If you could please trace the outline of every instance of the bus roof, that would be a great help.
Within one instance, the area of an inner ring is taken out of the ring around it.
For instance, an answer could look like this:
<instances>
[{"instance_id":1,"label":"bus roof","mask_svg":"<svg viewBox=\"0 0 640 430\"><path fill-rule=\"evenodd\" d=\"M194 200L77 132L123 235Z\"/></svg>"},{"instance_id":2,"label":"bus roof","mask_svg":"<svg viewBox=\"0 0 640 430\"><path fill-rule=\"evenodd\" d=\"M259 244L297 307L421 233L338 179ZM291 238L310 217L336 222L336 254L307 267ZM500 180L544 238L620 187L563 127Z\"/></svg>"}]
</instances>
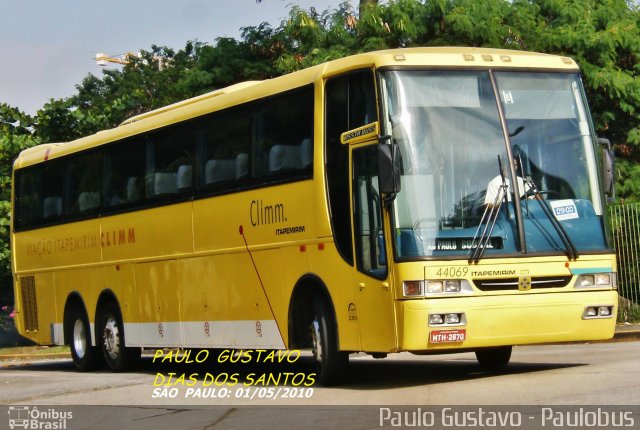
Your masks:
<instances>
[{"instance_id":1,"label":"bus roof","mask_svg":"<svg viewBox=\"0 0 640 430\"><path fill-rule=\"evenodd\" d=\"M226 94L255 85L262 81L245 81L217 90L198 96L156 109L130 118L122 122L119 126L130 124L137 121L169 111L185 106Z\"/></svg>"},{"instance_id":2,"label":"bus roof","mask_svg":"<svg viewBox=\"0 0 640 430\"><path fill-rule=\"evenodd\" d=\"M312 83L320 79L340 73L365 67L409 67L495 68L571 70L578 71L578 66L571 58L532 52L485 48L451 47L425 47L382 50L345 57L275 78L262 81L249 81L240 83L129 118L115 128L107 130L69 142L42 145L22 151L14 164L14 168L19 168L149 131L225 108Z\"/></svg>"}]
</instances>

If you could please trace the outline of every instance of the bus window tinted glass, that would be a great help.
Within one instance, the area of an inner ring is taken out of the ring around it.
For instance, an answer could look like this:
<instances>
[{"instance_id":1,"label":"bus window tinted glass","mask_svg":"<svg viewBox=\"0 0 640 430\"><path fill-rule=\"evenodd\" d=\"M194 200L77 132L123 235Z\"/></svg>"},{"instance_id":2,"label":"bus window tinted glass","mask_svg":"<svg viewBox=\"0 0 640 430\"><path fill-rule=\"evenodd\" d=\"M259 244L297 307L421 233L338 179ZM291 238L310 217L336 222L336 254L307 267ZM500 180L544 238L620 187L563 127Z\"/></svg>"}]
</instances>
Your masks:
<instances>
[{"instance_id":1,"label":"bus window tinted glass","mask_svg":"<svg viewBox=\"0 0 640 430\"><path fill-rule=\"evenodd\" d=\"M209 115L202 123L200 165L201 171L199 186L204 189L215 190L230 189L246 181L251 176L249 158L251 142L251 111L245 107Z\"/></svg>"},{"instance_id":2,"label":"bus window tinted glass","mask_svg":"<svg viewBox=\"0 0 640 430\"><path fill-rule=\"evenodd\" d=\"M101 183L102 175L98 174L102 169L100 153L96 152L71 157L66 163L66 186L65 215L79 215L96 213L99 210L101 201Z\"/></svg>"},{"instance_id":3,"label":"bus window tinted glass","mask_svg":"<svg viewBox=\"0 0 640 430\"><path fill-rule=\"evenodd\" d=\"M193 124L187 123L180 126L162 130L152 135L148 155L148 163L149 173L147 187L149 197L159 197L181 193L191 192L193 180L193 150L195 142L195 133Z\"/></svg>"},{"instance_id":4,"label":"bus window tinted glass","mask_svg":"<svg viewBox=\"0 0 640 430\"><path fill-rule=\"evenodd\" d=\"M140 140L136 139L119 143L107 149L105 156L105 171L104 175L105 187L105 199L104 206L107 208L115 208L135 204L144 201L144 187L143 187L145 167L145 155L144 146Z\"/></svg>"},{"instance_id":5,"label":"bus window tinted glass","mask_svg":"<svg viewBox=\"0 0 640 430\"><path fill-rule=\"evenodd\" d=\"M213 113L204 119L201 124L198 155L199 163L199 173L198 186L204 193L231 190L252 186L259 186L290 179L303 179L312 176L313 156L313 87L309 86L262 100L246 104L233 109Z\"/></svg>"},{"instance_id":6,"label":"bus window tinted glass","mask_svg":"<svg viewBox=\"0 0 640 430\"><path fill-rule=\"evenodd\" d=\"M312 134L313 130L313 87L307 87L269 100L262 104L257 120L257 135L256 158L262 160L258 164L258 176L266 176L285 179L311 173L313 158Z\"/></svg>"},{"instance_id":7,"label":"bus window tinted glass","mask_svg":"<svg viewBox=\"0 0 640 430\"><path fill-rule=\"evenodd\" d=\"M45 164L44 168L41 172L42 176L42 186L43 218L44 222L54 221L61 218L63 211L63 176L63 164L58 162L53 162Z\"/></svg>"},{"instance_id":8,"label":"bus window tinted glass","mask_svg":"<svg viewBox=\"0 0 640 430\"><path fill-rule=\"evenodd\" d=\"M44 214L43 210L42 187L41 175L39 173L42 169L39 165L38 168L25 169L16 173L16 182L19 184L16 190L16 197L15 212L16 216L15 223L16 227L26 227L36 225L42 221Z\"/></svg>"}]
</instances>

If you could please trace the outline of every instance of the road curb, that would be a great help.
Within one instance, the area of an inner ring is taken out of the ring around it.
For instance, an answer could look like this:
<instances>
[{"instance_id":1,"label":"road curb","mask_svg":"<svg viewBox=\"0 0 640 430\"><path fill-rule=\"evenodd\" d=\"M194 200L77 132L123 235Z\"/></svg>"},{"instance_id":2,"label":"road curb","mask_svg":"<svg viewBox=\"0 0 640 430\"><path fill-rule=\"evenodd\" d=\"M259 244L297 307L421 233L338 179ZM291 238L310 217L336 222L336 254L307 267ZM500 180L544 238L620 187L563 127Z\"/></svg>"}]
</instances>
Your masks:
<instances>
[{"instance_id":1,"label":"road curb","mask_svg":"<svg viewBox=\"0 0 640 430\"><path fill-rule=\"evenodd\" d=\"M640 330L626 330L622 331L619 331L615 332L613 340L620 340L624 339L625 340L640 339Z\"/></svg>"}]
</instances>

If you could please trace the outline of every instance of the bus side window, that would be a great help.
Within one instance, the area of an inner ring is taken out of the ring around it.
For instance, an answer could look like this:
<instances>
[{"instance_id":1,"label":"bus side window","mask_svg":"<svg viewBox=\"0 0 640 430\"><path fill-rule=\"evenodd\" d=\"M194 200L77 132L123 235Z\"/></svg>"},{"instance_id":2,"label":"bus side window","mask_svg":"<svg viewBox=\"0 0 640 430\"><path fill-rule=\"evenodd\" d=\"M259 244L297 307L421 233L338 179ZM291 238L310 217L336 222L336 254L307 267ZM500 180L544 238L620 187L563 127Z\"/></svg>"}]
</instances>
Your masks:
<instances>
[{"instance_id":1,"label":"bus side window","mask_svg":"<svg viewBox=\"0 0 640 430\"><path fill-rule=\"evenodd\" d=\"M221 191L233 189L241 185L250 178L250 167L249 150L251 142L251 111L246 106L238 108L214 113L206 117L200 124L198 151L199 168L198 172L198 185L200 189L208 190Z\"/></svg>"},{"instance_id":2,"label":"bus side window","mask_svg":"<svg viewBox=\"0 0 640 430\"><path fill-rule=\"evenodd\" d=\"M120 142L106 148L104 152L104 159L103 163L104 167L104 208L106 209L127 206L143 201L144 197L143 188L143 180L145 168L145 145L141 138L137 138Z\"/></svg>"},{"instance_id":3,"label":"bus side window","mask_svg":"<svg viewBox=\"0 0 640 430\"><path fill-rule=\"evenodd\" d=\"M19 228L37 225L42 219L44 215L43 204L41 196L42 190L40 170L40 165L35 168L27 169L17 171L15 179L18 186L16 189L16 203L15 212L16 216L15 225Z\"/></svg>"},{"instance_id":4,"label":"bus side window","mask_svg":"<svg viewBox=\"0 0 640 430\"><path fill-rule=\"evenodd\" d=\"M45 219L60 216L62 212L62 197L45 197L43 204L44 211L43 215Z\"/></svg>"},{"instance_id":5,"label":"bus side window","mask_svg":"<svg viewBox=\"0 0 640 430\"><path fill-rule=\"evenodd\" d=\"M52 160L45 164L44 170L42 173L43 177L42 181L43 217L45 222L59 219L63 213L63 201L64 167L63 163L57 160Z\"/></svg>"},{"instance_id":6,"label":"bus side window","mask_svg":"<svg viewBox=\"0 0 640 430\"><path fill-rule=\"evenodd\" d=\"M102 186L101 182L102 176L95 173L101 171L102 167L102 158L100 152L95 151L90 153L75 156L69 159L66 163L66 172L65 176L66 186L65 215L71 216L94 213L98 211L100 207Z\"/></svg>"},{"instance_id":7,"label":"bus side window","mask_svg":"<svg viewBox=\"0 0 640 430\"><path fill-rule=\"evenodd\" d=\"M263 170L262 174L272 178L265 181L303 178L312 174L313 146L311 138L313 134L313 86L308 86L303 88L282 94L261 103L256 120L256 127L257 143L256 152L261 154L264 158Z\"/></svg>"},{"instance_id":8,"label":"bus side window","mask_svg":"<svg viewBox=\"0 0 640 430\"><path fill-rule=\"evenodd\" d=\"M191 192L193 180L193 154L195 142L195 126L191 121L178 125L150 135L151 142L149 146L148 163L150 182L148 191L150 197L157 197Z\"/></svg>"}]
</instances>

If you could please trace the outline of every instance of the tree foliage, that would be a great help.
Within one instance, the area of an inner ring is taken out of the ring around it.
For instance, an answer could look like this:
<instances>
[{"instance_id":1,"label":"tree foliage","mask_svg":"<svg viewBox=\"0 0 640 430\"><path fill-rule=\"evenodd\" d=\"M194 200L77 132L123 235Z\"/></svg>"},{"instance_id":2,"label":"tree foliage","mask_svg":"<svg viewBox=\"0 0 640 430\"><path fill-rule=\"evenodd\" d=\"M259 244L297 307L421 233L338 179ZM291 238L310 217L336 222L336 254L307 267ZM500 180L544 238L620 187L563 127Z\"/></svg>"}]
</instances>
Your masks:
<instances>
[{"instance_id":1,"label":"tree foliage","mask_svg":"<svg viewBox=\"0 0 640 430\"><path fill-rule=\"evenodd\" d=\"M358 0L356 12L352 3L345 1L335 9L320 11L292 6L288 17L275 27L267 23L243 28L240 39L220 38L213 43L190 41L180 50L156 46L135 56L129 56L127 66L103 70L103 76L88 75L77 87L77 93L69 98L49 101L33 118L8 105L0 105L0 281L0 291L8 285L8 223L11 163L20 150L41 142L66 141L116 125L134 115L245 80L266 79L350 54L386 48L421 46L478 46L537 51L570 56L580 65L598 133L611 139L615 146L618 158L618 196L628 199L640 199L640 10L635 2L619 0L391 0L380 3L376 0Z\"/></svg>"},{"instance_id":2,"label":"tree foliage","mask_svg":"<svg viewBox=\"0 0 640 430\"><path fill-rule=\"evenodd\" d=\"M34 119L15 108L3 103L0 106L0 161L0 209L0 305L6 305L12 300L11 293L10 238L9 233L11 205L11 183L12 163L21 150L33 146L39 142L33 135Z\"/></svg>"}]
</instances>

